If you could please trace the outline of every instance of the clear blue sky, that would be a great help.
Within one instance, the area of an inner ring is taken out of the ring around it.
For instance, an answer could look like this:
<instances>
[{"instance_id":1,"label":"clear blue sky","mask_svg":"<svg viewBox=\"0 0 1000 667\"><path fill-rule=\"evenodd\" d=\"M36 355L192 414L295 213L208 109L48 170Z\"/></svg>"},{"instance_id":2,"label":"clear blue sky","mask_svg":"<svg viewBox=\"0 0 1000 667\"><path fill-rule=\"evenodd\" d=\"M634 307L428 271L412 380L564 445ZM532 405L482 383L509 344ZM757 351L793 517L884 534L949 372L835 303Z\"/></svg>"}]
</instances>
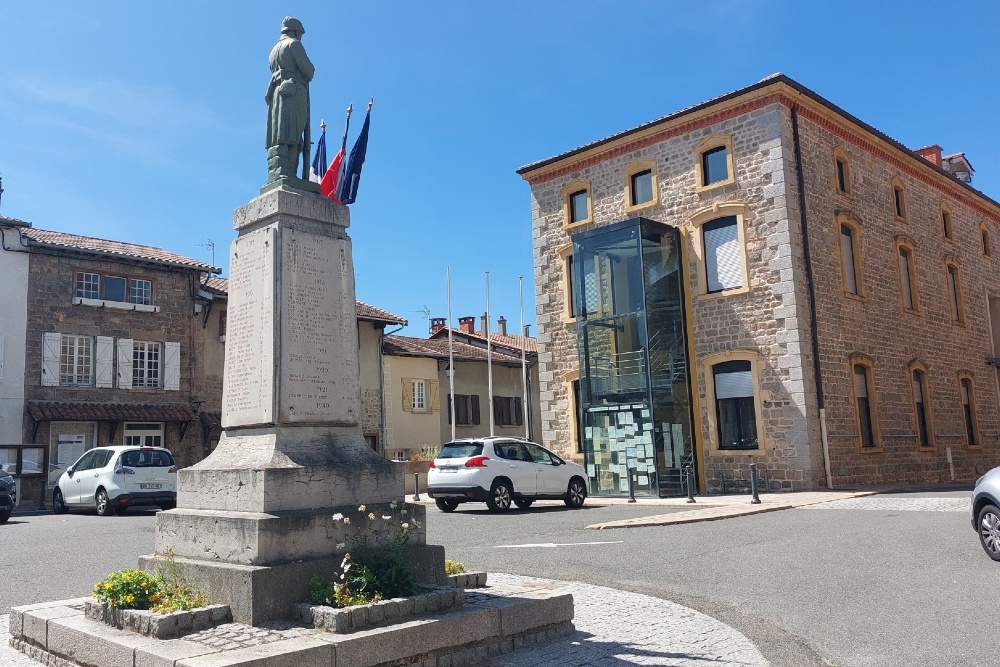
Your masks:
<instances>
[{"instance_id":1,"label":"clear blue sky","mask_svg":"<svg viewBox=\"0 0 1000 667\"><path fill-rule=\"evenodd\" d=\"M426 336L425 304L438 317L446 314L445 266L453 267L453 315L479 315L485 306L484 270L491 270L493 318L504 315L515 329L518 321L517 275L525 275L526 323L535 324L528 185L513 172L521 166L739 88L780 70L911 148L938 142L947 153L964 150L977 171L974 186L1000 199L999 79L996 30L1000 9L995 1L804 2L800 0L671 2L653 0L453 2L175 2L6 2L0 5L3 79L0 95L0 168L5 190L0 212L49 229L152 245L208 261L207 238L216 242L216 261L227 275L232 211L254 197L265 180L264 123L268 57L285 14L300 17L307 31L303 42L318 71L312 87L313 136L325 117L331 145L337 145L349 101L360 111L374 95L371 138L357 203L351 207L358 298L410 319L409 335ZM364 117L356 112L349 147Z\"/></svg>"}]
</instances>

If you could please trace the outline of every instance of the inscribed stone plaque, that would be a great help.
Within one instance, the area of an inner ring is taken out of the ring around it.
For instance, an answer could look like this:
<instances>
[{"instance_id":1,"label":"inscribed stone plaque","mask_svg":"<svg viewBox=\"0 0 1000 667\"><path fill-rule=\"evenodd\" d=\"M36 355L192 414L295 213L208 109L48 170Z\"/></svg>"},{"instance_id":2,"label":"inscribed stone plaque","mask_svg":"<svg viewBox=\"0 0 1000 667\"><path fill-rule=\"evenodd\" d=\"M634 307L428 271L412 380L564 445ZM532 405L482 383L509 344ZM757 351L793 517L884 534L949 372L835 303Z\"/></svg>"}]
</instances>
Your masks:
<instances>
[{"instance_id":1,"label":"inscribed stone plaque","mask_svg":"<svg viewBox=\"0 0 1000 667\"><path fill-rule=\"evenodd\" d=\"M286 227L281 230L281 309L279 421L283 423L332 423L350 425L357 424L360 407L360 389L358 365L356 317L350 245L347 239Z\"/></svg>"},{"instance_id":2,"label":"inscribed stone plaque","mask_svg":"<svg viewBox=\"0 0 1000 667\"><path fill-rule=\"evenodd\" d=\"M238 237L232 244L230 269L222 424L224 428L273 423L274 385L274 282L276 235L274 227L265 227Z\"/></svg>"}]
</instances>

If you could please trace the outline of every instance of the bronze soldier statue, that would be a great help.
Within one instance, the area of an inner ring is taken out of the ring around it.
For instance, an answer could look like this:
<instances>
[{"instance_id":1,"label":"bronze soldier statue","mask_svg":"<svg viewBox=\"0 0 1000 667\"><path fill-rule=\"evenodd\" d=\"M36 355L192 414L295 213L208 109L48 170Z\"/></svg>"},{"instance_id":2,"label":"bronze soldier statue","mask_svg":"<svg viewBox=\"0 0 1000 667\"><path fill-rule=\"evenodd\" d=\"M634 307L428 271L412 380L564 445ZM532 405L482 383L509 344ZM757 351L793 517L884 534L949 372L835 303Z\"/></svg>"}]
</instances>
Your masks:
<instances>
[{"instance_id":1,"label":"bronze soldier statue","mask_svg":"<svg viewBox=\"0 0 1000 667\"><path fill-rule=\"evenodd\" d=\"M282 36L270 52L269 63L272 74L265 98L268 108L266 144L268 163L268 183L287 178L295 178L299 155L305 148L303 134L309 120L309 83L313 78L315 69L308 57L300 40L305 31L300 21L292 17L284 17L281 29Z\"/></svg>"}]
</instances>

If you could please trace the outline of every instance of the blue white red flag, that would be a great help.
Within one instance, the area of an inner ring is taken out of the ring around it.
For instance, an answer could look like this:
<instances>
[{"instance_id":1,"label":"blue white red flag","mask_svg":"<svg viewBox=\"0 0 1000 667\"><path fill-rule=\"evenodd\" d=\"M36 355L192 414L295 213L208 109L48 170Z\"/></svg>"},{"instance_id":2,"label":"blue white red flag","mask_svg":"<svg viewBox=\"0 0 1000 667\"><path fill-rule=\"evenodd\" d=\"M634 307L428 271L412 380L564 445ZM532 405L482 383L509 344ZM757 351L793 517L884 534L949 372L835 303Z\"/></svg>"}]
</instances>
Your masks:
<instances>
[{"instance_id":1,"label":"blue white red flag","mask_svg":"<svg viewBox=\"0 0 1000 667\"><path fill-rule=\"evenodd\" d=\"M321 194L332 199L338 203L342 203L338 196L339 192L339 185L343 180L344 168L347 166L344 159L346 154L346 144L352 110L354 106L350 105L348 109L342 141L342 146L327 169L320 183L321 190Z\"/></svg>"},{"instance_id":2,"label":"blue white red flag","mask_svg":"<svg viewBox=\"0 0 1000 667\"><path fill-rule=\"evenodd\" d=\"M309 181L317 183L321 183L327 167L326 154L325 129L324 129L318 142L315 156L311 165L309 176Z\"/></svg>"},{"instance_id":3,"label":"blue white red flag","mask_svg":"<svg viewBox=\"0 0 1000 667\"><path fill-rule=\"evenodd\" d=\"M365 159L369 132L370 115L372 103L370 102L362 129L351 152L343 173L343 178L339 181L338 198L344 204L350 204L355 202L361 173Z\"/></svg>"}]
</instances>

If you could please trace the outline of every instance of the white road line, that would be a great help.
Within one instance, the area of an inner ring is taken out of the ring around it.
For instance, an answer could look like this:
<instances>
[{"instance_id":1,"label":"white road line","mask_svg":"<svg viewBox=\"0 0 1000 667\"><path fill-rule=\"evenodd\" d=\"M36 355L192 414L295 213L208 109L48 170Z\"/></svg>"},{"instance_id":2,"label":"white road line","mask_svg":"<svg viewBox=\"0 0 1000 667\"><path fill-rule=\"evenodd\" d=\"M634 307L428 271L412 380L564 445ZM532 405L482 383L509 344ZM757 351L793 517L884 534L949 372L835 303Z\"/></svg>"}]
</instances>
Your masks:
<instances>
[{"instance_id":1,"label":"white road line","mask_svg":"<svg viewBox=\"0 0 1000 667\"><path fill-rule=\"evenodd\" d=\"M498 545L494 548L552 548L566 546L597 545L612 544L622 544L624 541L594 541L592 542L564 543L544 543L528 544Z\"/></svg>"}]
</instances>

